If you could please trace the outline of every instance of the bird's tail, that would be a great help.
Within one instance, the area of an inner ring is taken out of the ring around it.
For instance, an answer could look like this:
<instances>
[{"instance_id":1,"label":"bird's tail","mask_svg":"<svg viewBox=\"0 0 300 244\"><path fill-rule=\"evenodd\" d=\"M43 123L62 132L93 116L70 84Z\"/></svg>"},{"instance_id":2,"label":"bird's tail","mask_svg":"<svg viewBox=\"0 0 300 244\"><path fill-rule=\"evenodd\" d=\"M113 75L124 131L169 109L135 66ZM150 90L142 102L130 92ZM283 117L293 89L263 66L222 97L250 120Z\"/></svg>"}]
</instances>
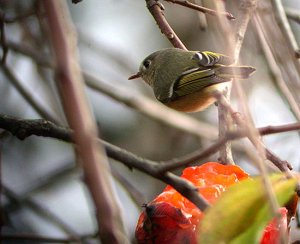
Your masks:
<instances>
[{"instance_id":1,"label":"bird's tail","mask_svg":"<svg viewBox=\"0 0 300 244\"><path fill-rule=\"evenodd\" d=\"M250 75L256 70L254 67L248 66L221 66L217 68L216 67L215 73L216 71L217 76L224 78L230 78L245 79L249 78Z\"/></svg>"}]
</instances>

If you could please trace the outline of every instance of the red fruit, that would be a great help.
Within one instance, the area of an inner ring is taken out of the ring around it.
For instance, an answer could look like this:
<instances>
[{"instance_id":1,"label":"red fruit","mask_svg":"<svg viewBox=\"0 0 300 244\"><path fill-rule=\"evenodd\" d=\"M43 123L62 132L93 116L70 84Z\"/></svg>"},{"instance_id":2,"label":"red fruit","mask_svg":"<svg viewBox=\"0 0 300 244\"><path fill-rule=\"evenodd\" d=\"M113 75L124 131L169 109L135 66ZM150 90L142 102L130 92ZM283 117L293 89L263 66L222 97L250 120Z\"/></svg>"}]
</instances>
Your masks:
<instances>
[{"instance_id":1,"label":"red fruit","mask_svg":"<svg viewBox=\"0 0 300 244\"><path fill-rule=\"evenodd\" d=\"M145 211L141 214L137 224L136 233L136 238L139 244L140 243L146 244L155 243L167 244L172 243L176 244L185 243L191 243L196 244L195 234L195 227L191 223L188 217L184 215L180 209L175 207L168 203L164 202L159 203L152 203L148 205L145 205Z\"/></svg>"},{"instance_id":2,"label":"red fruit","mask_svg":"<svg viewBox=\"0 0 300 244\"><path fill-rule=\"evenodd\" d=\"M187 244L196 244L197 235L196 228L202 218L203 214L196 206L184 197L173 188L168 185L161 194L157 196L154 200L145 206L145 210L141 214L137 224L135 233L138 244L178 244L182 243ZM199 192L209 203L213 204L218 197L230 186L240 181L249 177L249 175L236 165L224 165L214 162L209 162L199 166L189 167L184 170L181 177L191 181L197 187ZM275 244L279 237L278 226L273 220L266 228L262 239L261 244ZM280 223L286 227L286 211ZM282 215L284 210L280 210Z\"/></svg>"},{"instance_id":3,"label":"red fruit","mask_svg":"<svg viewBox=\"0 0 300 244\"><path fill-rule=\"evenodd\" d=\"M260 244L275 244L280 243L280 228L282 228L283 233L287 233L287 213L288 213L287 209L283 207L284 208L280 208L279 211L281 215L279 222L278 222L277 218L274 218L267 226L264 231L263 237L261 240Z\"/></svg>"}]
</instances>

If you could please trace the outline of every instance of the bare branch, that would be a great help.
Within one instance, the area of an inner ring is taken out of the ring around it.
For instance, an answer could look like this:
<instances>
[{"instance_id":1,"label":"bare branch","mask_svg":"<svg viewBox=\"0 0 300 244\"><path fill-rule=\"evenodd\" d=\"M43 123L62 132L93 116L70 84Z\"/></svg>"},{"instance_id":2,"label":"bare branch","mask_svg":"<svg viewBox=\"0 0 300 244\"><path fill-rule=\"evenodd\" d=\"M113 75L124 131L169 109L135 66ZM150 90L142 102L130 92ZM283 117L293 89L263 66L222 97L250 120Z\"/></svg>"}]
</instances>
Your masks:
<instances>
[{"instance_id":1,"label":"bare branch","mask_svg":"<svg viewBox=\"0 0 300 244\"><path fill-rule=\"evenodd\" d=\"M241 48L250 18L252 13L256 6L256 0L244 0L240 3L237 21L235 27L235 31L232 30L232 28L223 16L218 16L218 22L221 30L224 36L226 36L226 43L227 53L234 58L236 64L237 64ZM233 125L231 117L223 107L222 105L218 106L219 120L219 137L222 138L224 137L227 131L232 129ZM220 161L229 164L234 164L231 151L231 143L227 142L221 147L220 154ZM231 86L228 86L228 89L224 93L224 98L230 103L231 90ZM224 11L225 7L223 2L216 2L216 6L218 11ZM239 86L239 84L233 80L233 86Z\"/></svg>"},{"instance_id":2,"label":"bare branch","mask_svg":"<svg viewBox=\"0 0 300 244\"><path fill-rule=\"evenodd\" d=\"M199 22L200 30L204 31L205 30L207 29L208 25L207 18L205 14L201 12L199 12L197 13ZM196 4L201 5L203 4L202 1L203 0L194 0L194 1Z\"/></svg>"},{"instance_id":3,"label":"bare branch","mask_svg":"<svg viewBox=\"0 0 300 244\"><path fill-rule=\"evenodd\" d=\"M288 21L281 0L271 0L272 4L273 4L275 16L278 24L281 30L284 35L285 40L290 50L290 52L294 54L293 57L293 61L299 73L300 73L300 60L299 60L295 57L295 53L299 50L299 46L296 40Z\"/></svg>"},{"instance_id":4,"label":"bare branch","mask_svg":"<svg viewBox=\"0 0 300 244\"><path fill-rule=\"evenodd\" d=\"M112 181L109 167L106 156L102 147L98 144L96 139L97 131L96 124L92 117L84 91L84 83L80 71L76 49L76 36L69 15L66 3L58 1L45 0L43 2L48 22L53 49L55 55L57 79L61 93L61 97L65 113L71 128L74 130L73 136L78 155L82 161L82 165L86 182L95 204L100 238L104 243L129 243L125 231L119 206L117 202L115 193L111 184Z\"/></svg>"},{"instance_id":5,"label":"bare branch","mask_svg":"<svg viewBox=\"0 0 300 244\"><path fill-rule=\"evenodd\" d=\"M108 156L122 163L130 168L135 168L154 177L166 183L171 185L178 190L177 187L183 187L177 182L174 177L164 173L167 171L186 166L199 160L203 159L216 152L222 144L229 140L239 139L247 136L247 131L242 129L234 132L228 132L224 138L219 140L205 150L199 150L180 158L158 162L153 161L139 157L123 149L117 147L100 139L101 144L105 147L106 152ZM63 140L67 142L71 142L72 132L70 129L61 127L49 122L43 122L40 120L24 120L13 118L8 116L0 115L0 128L4 129L10 132L14 135L18 137L18 131L21 130L21 139L24 139L32 135L43 136ZM269 126L258 128L257 129L262 135L266 135L291 131L300 130L300 122L291 124L276 126ZM194 191L188 184L187 187L189 187L181 192L184 196L188 197L190 193ZM276 166L285 170L290 166L286 161L280 161L280 164ZM204 204L196 205L201 209L205 208ZM33 126L28 126L31 122ZM270 157L275 156L272 153ZM196 202L201 202L201 200L197 200ZM197 198L195 195L193 199Z\"/></svg>"},{"instance_id":6,"label":"bare branch","mask_svg":"<svg viewBox=\"0 0 300 244\"><path fill-rule=\"evenodd\" d=\"M29 208L39 215L51 222L56 226L57 226L63 231L74 239L80 240L78 233L75 231L66 223L60 218L53 213L48 209L41 205L37 202L30 198L26 198L24 199L20 198L10 189L6 186L2 184L2 191L8 198L12 203L18 206L25 206ZM6 208L7 209L4 210L9 211L11 210Z\"/></svg>"},{"instance_id":7,"label":"bare branch","mask_svg":"<svg viewBox=\"0 0 300 244\"><path fill-rule=\"evenodd\" d=\"M280 89L287 101L291 109L298 121L300 121L300 108L295 99L293 95L289 89L286 83L283 79L281 72L277 64L274 56L265 38L262 28L259 23L258 16L254 15L253 21L256 28L257 33L265 56L271 71L271 73L277 85Z\"/></svg>"},{"instance_id":8,"label":"bare branch","mask_svg":"<svg viewBox=\"0 0 300 244\"><path fill-rule=\"evenodd\" d=\"M291 131L298 130L300 129L300 124L298 121L297 123L285 124L286 125L269 126L262 127L258 128L258 132L259 131L261 135L267 135L275 133L279 133Z\"/></svg>"},{"instance_id":9,"label":"bare branch","mask_svg":"<svg viewBox=\"0 0 300 244\"><path fill-rule=\"evenodd\" d=\"M105 147L108 156L116 160L121 162L130 168L135 168L152 176L163 181L164 182L171 185L183 195L185 196L195 203L203 211L207 206L206 201L200 196L195 191L194 186L192 186L183 180L181 178L171 174L162 174L159 170L159 163L149 160L141 158L123 149L117 147L107 142L100 140L101 144ZM64 130L60 127L48 122L44 123L39 120L32 120L34 126L28 126L29 120L21 120L6 116L0 116L0 127L9 131L13 134L17 136L20 129L22 137L20 138L25 139L24 135L28 136L35 135L50 137L71 142L72 135L72 131L66 128ZM29 128L29 132L24 132L25 128ZM25 127L23 124L24 121ZM35 130L32 128L35 127ZM39 126L42 124L43 126ZM188 197L193 196L190 198Z\"/></svg>"},{"instance_id":10,"label":"bare branch","mask_svg":"<svg viewBox=\"0 0 300 244\"><path fill-rule=\"evenodd\" d=\"M218 97L219 102L223 104L223 106L226 106L228 111L230 111L230 112L238 126L244 130L245 130L246 134L246 135L259 152L259 154L264 154L259 156L261 157L265 157L269 160L282 171L288 173L289 173L292 168L292 166L286 161L282 160L268 149L265 146L261 139L255 134L254 133L259 133L259 130L255 128L249 128L249 124L244 120L240 114L233 110L229 103L224 99L224 97L223 99L221 93L219 99ZM260 164L258 161L258 168L262 166ZM255 132L253 133L254 130Z\"/></svg>"},{"instance_id":11,"label":"bare branch","mask_svg":"<svg viewBox=\"0 0 300 244\"><path fill-rule=\"evenodd\" d=\"M136 186L129 181L125 176L116 169L115 169L112 164L111 168L112 174L115 179L124 187L128 194L131 198L134 203L139 207L146 202L146 199L142 191L139 189L139 185Z\"/></svg>"},{"instance_id":12,"label":"bare branch","mask_svg":"<svg viewBox=\"0 0 300 244\"><path fill-rule=\"evenodd\" d=\"M0 15L0 22L7 23L7 24L11 24L24 19L34 15L36 14L36 11L31 9L23 13L21 13L16 16L8 16L1 12Z\"/></svg>"},{"instance_id":13,"label":"bare branch","mask_svg":"<svg viewBox=\"0 0 300 244\"><path fill-rule=\"evenodd\" d=\"M298 10L297 10L290 8L285 7L284 9L287 16L287 18L288 18L300 24L300 11Z\"/></svg>"},{"instance_id":14,"label":"bare branch","mask_svg":"<svg viewBox=\"0 0 300 244\"><path fill-rule=\"evenodd\" d=\"M4 65L0 67L4 74L11 83L22 96L31 106L41 117L45 119L53 122L57 124L59 124L60 123L58 119L44 109L29 91L23 86L22 82L18 80L18 79L9 68L5 65Z\"/></svg>"},{"instance_id":15,"label":"bare branch","mask_svg":"<svg viewBox=\"0 0 300 244\"><path fill-rule=\"evenodd\" d=\"M190 2L186 0L185 1L175 0L163 0L167 2L171 2L175 4L176 4L192 9L199 11L203 13L208 14L213 16L222 15L226 16L226 18L230 20L234 20L235 18L231 13L227 12L219 12L215 10L203 7L196 4Z\"/></svg>"},{"instance_id":16,"label":"bare branch","mask_svg":"<svg viewBox=\"0 0 300 244\"><path fill-rule=\"evenodd\" d=\"M0 37L0 41L2 48L3 53L2 54L1 60L1 64L5 64L7 55L8 53L8 48L6 44L5 27L5 13L0 10L0 33L1 31Z\"/></svg>"},{"instance_id":17,"label":"bare branch","mask_svg":"<svg viewBox=\"0 0 300 244\"><path fill-rule=\"evenodd\" d=\"M188 50L187 49L183 43L181 41L168 23L163 13L164 8L163 7L157 0L146 0L147 7L150 12L154 18L161 31L168 39L172 44L174 47L179 48L186 50Z\"/></svg>"},{"instance_id":18,"label":"bare branch","mask_svg":"<svg viewBox=\"0 0 300 244\"><path fill-rule=\"evenodd\" d=\"M223 143L230 140L240 139L247 136L245 129L240 129L232 132L227 132L226 136L213 144L205 150L198 150L183 157L166 161L161 161L159 168L156 164L156 162L137 157L134 155L107 142L100 140L101 143L105 146L108 156L122 162L124 160L121 155L127 155L125 160L126 162L129 157L127 167L134 167L143 171L143 170L140 166L143 164L148 165L146 170L162 172L168 170L175 169L206 158L216 152ZM42 120L26 120L14 118L10 116L0 114L0 128L7 130L13 135L22 140L26 139L28 137L33 135L53 138L68 142L72 142L72 132L70 129L58 126L48 121ZM292 131L300 130L300 123L291 123L291 124L272 126L268 126L257 128L261 136L262 135L267 135ZM138 161L134 164L130 163L129 161ZM231 112L237 114L233 109Z\"/></svg>"},{"instance_id":19,"label":"bare branch","mask_svg":"<svg viewBox=\"0 0 300 244\"><path fill-rule=\"evenodd\" d=\"M161 172L160 169L162 163L163 162L159 163L139 157L133 154L115 146L107 142L102 141L107 151L107 155L119 161L124 164L130 168L135 168L156 178L170 185L180 193L191 201L203 212L208 206L207 201L201 196L197 193L195 186L188 181L177 176L169 172Z\"/></svg>"},{"instance_id":20,"label":"bare branch","mask_svg":"<svg viewBox=\"0 0 300 244\"><path fill-rule=\"evenodd\" d=\"M293 97L295 101L295 105L299 110L300 98L299 94L300 86L300 75L299 62L295 58L295 52L291 50L290 45L286 45L286 36L283 29L280 27L275 18L272 4L270 0L268 0L263 2L265 4L259 6L258 11L256 11L254 20L258 23L259 28L262 32L266 41L275 60L277 66L285 83Z\"/></svg>"}]
</instances>

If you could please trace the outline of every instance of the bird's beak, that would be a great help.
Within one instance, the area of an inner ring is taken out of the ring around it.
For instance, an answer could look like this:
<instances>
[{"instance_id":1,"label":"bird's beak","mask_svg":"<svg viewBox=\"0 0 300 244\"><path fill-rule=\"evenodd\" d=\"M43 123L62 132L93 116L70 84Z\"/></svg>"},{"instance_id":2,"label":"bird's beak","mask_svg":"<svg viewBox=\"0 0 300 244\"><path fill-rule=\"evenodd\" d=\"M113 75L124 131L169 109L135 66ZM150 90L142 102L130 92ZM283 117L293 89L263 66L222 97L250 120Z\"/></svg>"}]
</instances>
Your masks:
<instances>
[{"instance_id":1,"label":"bird's beak","mask_svg":"<svg viewBox=\"0 0 300 244\"><path fill-rule=\"evenodd\" d=\"M129 77L128 80L137 79L135 78L140 78L141 77L141 73L139 72L137 72L137 73Z\"/></svg>"}]
</instances>

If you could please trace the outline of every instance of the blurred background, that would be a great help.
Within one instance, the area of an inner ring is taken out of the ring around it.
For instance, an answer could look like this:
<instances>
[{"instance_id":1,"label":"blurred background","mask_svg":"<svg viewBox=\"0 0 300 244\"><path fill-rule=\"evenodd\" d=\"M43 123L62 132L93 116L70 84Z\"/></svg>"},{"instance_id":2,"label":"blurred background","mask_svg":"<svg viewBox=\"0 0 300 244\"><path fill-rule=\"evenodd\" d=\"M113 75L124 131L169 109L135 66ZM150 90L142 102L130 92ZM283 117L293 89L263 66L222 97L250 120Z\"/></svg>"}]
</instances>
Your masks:
<instances>
[{"instance_id":1,"label":"blurred background","mask_svg":"<svg viewBox=\"0 0 300 244\"><path fill-rule=\"evenodd\" d=\"M97 231L93 205L86 187L82 181L82 173L75 160L74 152L70 144L52 139L33 136L21 141L8 133L1 131L1 178L3 187L1 197L4 224L1 233L31 233L60 238L72 235L77 236L87 236L90 242ZM154 100L151 89L141 80L127 81L128 77L137 71L140 63L149 53L172 46L161 33L143 1L139 0L84 0L77 4L67 3L78 34L78 48L82 70L87 73L129 95L141 94ZM21 50L32 50L47 62L52 61L43 15L35 13L39 9L38 1L0 0L1 16L11 20L4 23L5 37L9 48L6 64L15 77L15 82L4 73L0 72L0 113L24 119L36 119L42 117L20 92L20 86L51 118L63 125L66 124L56 89L52 70ZM208 146L217 138L212 134L211 140L197 137L158 122L95 90L87 87L86 91L103 139L140 156L154 160L168 160ZM274 80L252 22L250 22L241 53L240 63L258 68L254 76L242 83L253 118L256 126L279 125L298 121ZM162 191L165 185L149 176L135 170L131 170L118 162L110 160L115 179L115 185L122 207L128 233L133 240L135 226L142 204L151 200ZM162 1L165 8L165 16L187 48L191 50L209 50L223 53L226 48L222 37L217 32L214 17L206 16L207 27L203 21L203 16L196 11ZM287 132L263 137L267 147L283 159L291 163L297 172L300 168L299 134L295 132ZM196 119L217 127L217 108L213 106L201 113L187 115ZM251 163L251 155L237 149L234 153L235 162L252 174L257 173ZM290 19L291 26L296 39L300 44L300 24ZM235 15L240 1L227 0L227 10ZM285 0L283 4L300 12L299 0ZM239 107L233 90L232 101L238 111ZM247 141L241 140L233 144L242 145L249 145ZM206 159L217 161L218 155L214 155ZM210 1L203 1L203 5L210 8ZM255 152L250 145L250 154ZM269 1L260 1L262 5ZM266 6L258 6L262 9Z\"/></svg>"}]
</instances>

